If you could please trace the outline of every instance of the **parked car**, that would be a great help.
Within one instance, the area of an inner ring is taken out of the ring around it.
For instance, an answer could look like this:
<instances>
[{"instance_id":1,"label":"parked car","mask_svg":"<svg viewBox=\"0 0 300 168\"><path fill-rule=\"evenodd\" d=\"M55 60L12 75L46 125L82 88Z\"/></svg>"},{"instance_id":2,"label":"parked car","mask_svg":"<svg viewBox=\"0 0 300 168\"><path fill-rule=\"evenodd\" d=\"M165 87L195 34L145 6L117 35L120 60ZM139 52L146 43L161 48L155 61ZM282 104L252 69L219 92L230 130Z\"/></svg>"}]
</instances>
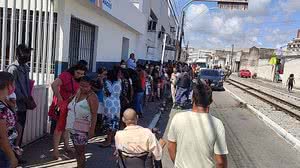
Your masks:
<instances>
[{"instance_id":1,"label":"parked car","mask_svg":"<svg viewBox=\"0 0 300 168\"><path fill-rule=\"evenodd\" d=\"M224 80L224 75L223 71L212 69L202 69L198 75L199 78L204 80L208 81L213 91L214 90L224 90L223 86Z\"/></svg>"},{"instance_id":2,"label":"parked car","mask_svg":"<svg viewBox=\"0 0 300 168\"><path fill-rule=\"evenodd\" d=\"M244 70L240 70L239 75L239 77L246 78L251 78L251 72L248 70L242 69Z\"/></svg>"}]
</instances>

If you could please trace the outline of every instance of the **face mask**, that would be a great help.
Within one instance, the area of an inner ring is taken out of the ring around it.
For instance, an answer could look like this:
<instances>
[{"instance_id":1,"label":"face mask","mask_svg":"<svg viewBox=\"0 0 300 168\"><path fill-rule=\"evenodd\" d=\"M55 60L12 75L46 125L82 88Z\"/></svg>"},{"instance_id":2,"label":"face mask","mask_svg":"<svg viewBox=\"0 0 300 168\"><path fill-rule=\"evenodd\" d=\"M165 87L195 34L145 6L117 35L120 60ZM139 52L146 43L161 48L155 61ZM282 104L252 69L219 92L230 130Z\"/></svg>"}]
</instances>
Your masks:
<instances>
[{"instance_id":1,"label":"face mask","mask_svg":"<svg viewBox=\"0 0 300 168\"><path fill-rule=\"evenodd\" d=\"M126 67L126 65L121 65L120 67L125 69Z\"/></svg>"},{"instance_id":2,"label":"face mask","mask_svg":"<svg viewBox=\"0 0 300 168\"><path fill-rule=\"evenodd\" d=\"M9 89L8 90L8 95L10 95L14 93L16 88L14 87L16 86L12 87Z\"/></svg>"}]
</instances>

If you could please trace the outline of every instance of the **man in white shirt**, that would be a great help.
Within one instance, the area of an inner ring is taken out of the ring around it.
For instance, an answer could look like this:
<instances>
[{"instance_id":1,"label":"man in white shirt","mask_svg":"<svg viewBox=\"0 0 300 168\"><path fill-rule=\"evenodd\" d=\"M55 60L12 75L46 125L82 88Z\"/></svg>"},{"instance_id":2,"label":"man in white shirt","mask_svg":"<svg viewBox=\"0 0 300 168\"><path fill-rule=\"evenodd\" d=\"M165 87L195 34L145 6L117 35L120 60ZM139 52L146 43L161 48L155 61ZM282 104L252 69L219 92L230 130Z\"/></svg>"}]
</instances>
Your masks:
<instances>
[{"instance_id":1,"label":"man in white shirt","mask_svg":"<svg viewBox=\"0 0 300 168\"><path fill-rule=\"evenodd\" d=\"M136 165L132 167L139 167L138 163L143 164L144 161L146 161L148 154L153 155L155 161L157 161L156 164L161 166L162 148L155 136L150 129L141 127L137 125L138 117L136 113L133 109L128 109L124 112L122 120L126 125L126 129L116 132L115 139L116 149L121 151L123 160L132 165ZM129 163L136 160L137 163ZM135 158L135 160L131 160L130 162L130 158ZM127 165L126 164L127 168L132 166Z\"/></svg>"},{"instance_id":2,"label":"man in white shirt","mask_svg":"<svg viewBox=\"0 0 300 168\"><path fill-rule=\"evenodd\" d=\"M130 57L127 61L127 68L129 68L135 70L137 65L136 62L135 55L136 54L132 53L131 52Z\"/></svg>"},{"instance_id":3,"label":"man in white shirt","mask_svg":"<svg viewBox=\"0 0 300 168\"><path fill-rule=\"evenodd\" d=\"M193 80L193 106L192 111L179 113L174 116L171 123L168 135L168 148L171 159L174 163L176 168L227 168L227 156L228 152L225 137L225 129L222 122L220 120L209 114L209 106L212 102L211 95L212 93L207 88L205 83L200 80Z\"/></svg>"}]
</instances>

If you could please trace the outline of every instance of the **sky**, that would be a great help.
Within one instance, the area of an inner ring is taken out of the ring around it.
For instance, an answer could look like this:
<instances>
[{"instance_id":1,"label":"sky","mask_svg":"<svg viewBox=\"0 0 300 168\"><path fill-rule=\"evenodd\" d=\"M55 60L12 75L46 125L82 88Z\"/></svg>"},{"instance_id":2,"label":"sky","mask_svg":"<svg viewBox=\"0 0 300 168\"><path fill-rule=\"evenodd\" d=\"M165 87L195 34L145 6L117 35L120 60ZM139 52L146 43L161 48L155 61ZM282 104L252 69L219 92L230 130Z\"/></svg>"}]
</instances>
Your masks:
<instances>
[{"instance_id":1,"label":"sky","mask_svg":"<svg viewBox=\"0 0 300 168\"><path fill-rule=\"evenodd\" d=\"M195 2L186 10L186 19L184 27L185 33L184 44L192 47L206 49L226 49L231 48L232 44L237 48L241 49L253 47L254 46L264 48L279 48L285 45L294 38L296 37L298 29L300 29L300 0L249 0L248 11L243 11L220 9L217 8L217 4L213 2ZM175 4L175 9L179 12L182 7L188 0L173 0Z\"/></svg>"}]
</instances>

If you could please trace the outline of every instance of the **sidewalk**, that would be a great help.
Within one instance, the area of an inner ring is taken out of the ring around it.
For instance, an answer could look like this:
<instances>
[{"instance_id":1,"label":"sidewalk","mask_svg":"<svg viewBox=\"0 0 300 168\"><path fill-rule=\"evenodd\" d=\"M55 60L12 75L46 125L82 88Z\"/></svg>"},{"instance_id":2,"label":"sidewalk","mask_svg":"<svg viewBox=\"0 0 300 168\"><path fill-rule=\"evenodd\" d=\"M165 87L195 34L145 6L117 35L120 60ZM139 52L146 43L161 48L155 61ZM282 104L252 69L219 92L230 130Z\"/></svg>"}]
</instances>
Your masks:
<instances>
[{"instance_id":1,"label":"sidewalk","mask_svg":"<svg viewBox=\"0 0 300 168\"><path fill-rule=\"evenodd\" d=\"M29 163L22 167L36 167L41 168L52 167L57 168L62 167L67 168L76 167L76 160L71 157L73 156L64 155L63 154L59 160L52 160L52 137L49 135L36 142L25 147L24 158ZM113 155L113 148L99 148L97 143L104 141L104 136L99 136L91 139L87 147L86 158L87 156L87 168L98 168L100 163L102 167L106 168L110 168L115 167L115 159ZM148 127L156 113L159 113L160 102L153 102L144 107L144 118L139 120L139 124L145 127Z\"/></svg>"},{"instance_id":2,"label":"sidewalk","mask_svg":"<svg viewBox=\"0 0 300 168\"><path fill-rule=\"evenodd\" d=\"M289 93L286 86L281 83L277 83L265 80L258 78L257 79L241 78L234 74L229 77L231 78L242 81L244 80L245 81L254 83L262 86L265 87L277 90L284 93L297 97L300 97L300 89L296 88L295 87L291 93Z\"/></svg>"}]
</instances>

